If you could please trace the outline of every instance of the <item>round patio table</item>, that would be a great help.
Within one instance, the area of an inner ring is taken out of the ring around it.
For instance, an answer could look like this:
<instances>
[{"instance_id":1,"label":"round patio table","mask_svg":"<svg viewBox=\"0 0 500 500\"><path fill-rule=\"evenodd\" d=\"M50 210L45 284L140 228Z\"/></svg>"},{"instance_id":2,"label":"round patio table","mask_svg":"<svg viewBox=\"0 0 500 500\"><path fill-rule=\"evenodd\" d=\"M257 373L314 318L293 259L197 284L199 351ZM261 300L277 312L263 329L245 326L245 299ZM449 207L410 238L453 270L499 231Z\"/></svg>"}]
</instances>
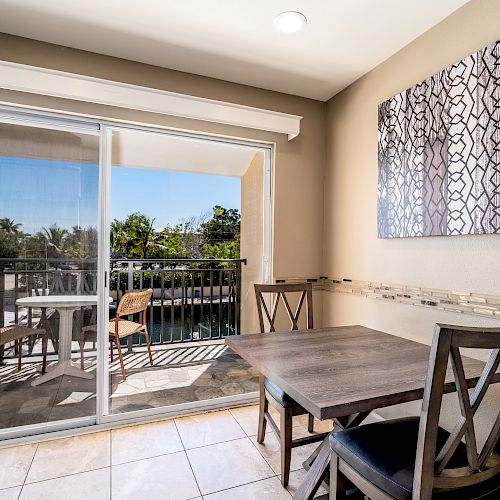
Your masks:
<instances>
[{"instance_id":1,"label":"round patio table","mask_svg":"<svg viewBox=\"0 0 500 500\"><path fill-rule=\"evenodd\" d=\"M97 304L97 295L48 295L46 296L36 296L20 298L16 300L16 305L26 307L46 308L47 307L53 308L59 312L59 338L58 361L56 365L48 368L46 373L33 381L31 385L36 386L63 375L66 375L88 379L93 378L93 374L85 372L77 364L72 362L71 357L72 336L73 322L73 313L81 307L88 306L92 306Z\"/></svg>"}]
</instances>

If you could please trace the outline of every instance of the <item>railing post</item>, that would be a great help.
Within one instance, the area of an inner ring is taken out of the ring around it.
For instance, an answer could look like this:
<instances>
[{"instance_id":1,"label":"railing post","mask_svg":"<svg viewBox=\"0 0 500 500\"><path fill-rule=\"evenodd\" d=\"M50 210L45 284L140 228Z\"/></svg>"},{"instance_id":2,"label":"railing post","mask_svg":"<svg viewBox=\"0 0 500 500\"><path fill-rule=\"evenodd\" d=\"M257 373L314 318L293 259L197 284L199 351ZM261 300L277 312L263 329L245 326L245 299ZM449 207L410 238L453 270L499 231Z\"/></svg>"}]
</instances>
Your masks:
<instances>
[{"instance_id":1,"label":"railing post","mask_svg":"<svg viewBox=\"0 0 500 500\"><path fill-rule=\"evenodd\" d=\"M4 270L5 264L4 262L0 262L0 327L3 327L4 325L5 318L4 314L5 308L5 274Z\"/></svg>"},{"instance_id":2,"label":"railing post","mask_svg":"<svg viewBox=\"0 0 500 500\"><path fill-rule=\"evenodd\" d=\"M241 320L241 271L242 261L238 260L236 263L236 290L235 313L235 334L240 336Z\"/></svg>"},{"instance_id":3,"label":"railing post","mask_svg":"<svg viewBox=\"0 0 500 500\"><path fill-rule=\"evenodd\" d=\"M5 319L4 313L5 309L5 275L4 271L5 263L0 261L0 327L4 327ZM4 350L4 346L2 344L0 347L0 365L3 365Z\"/></svg>"},{"instance_id":4,"label":"railing post","mask_svg":"<svg viewBox=\"0 0 500 500\"><path fill-rule=\"evenodd\" d=\"M129 261L128 264L128 281L127 285L128 289L127 291L133 291L134 289L134 285L133 283L135 263ZM127 340L127 350L128 354L133 352L133 337L128 335ZM130 315L127 320L131 320L133 319Z\"/></svg>"}]
</instances>

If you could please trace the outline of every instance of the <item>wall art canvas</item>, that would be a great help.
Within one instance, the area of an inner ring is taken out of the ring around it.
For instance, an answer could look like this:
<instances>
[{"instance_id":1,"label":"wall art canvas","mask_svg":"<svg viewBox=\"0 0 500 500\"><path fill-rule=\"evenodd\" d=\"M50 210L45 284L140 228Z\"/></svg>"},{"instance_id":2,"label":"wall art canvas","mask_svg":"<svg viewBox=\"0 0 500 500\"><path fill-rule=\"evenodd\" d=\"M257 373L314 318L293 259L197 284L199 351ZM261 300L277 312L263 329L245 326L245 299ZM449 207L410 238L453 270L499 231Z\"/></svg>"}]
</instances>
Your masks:
<instances>
[{"instance_id":1,"label":"wall art canvas","mask_svg":"<svg viewBox=\"0 0 500 500\"><path fill-rule=\"evenodd\" d=\"M378 238L500 233L500 40L485 48L380 104L378 112L379 134L378 152L379 158L378 191Z\"/></svg>"}]
</instances>

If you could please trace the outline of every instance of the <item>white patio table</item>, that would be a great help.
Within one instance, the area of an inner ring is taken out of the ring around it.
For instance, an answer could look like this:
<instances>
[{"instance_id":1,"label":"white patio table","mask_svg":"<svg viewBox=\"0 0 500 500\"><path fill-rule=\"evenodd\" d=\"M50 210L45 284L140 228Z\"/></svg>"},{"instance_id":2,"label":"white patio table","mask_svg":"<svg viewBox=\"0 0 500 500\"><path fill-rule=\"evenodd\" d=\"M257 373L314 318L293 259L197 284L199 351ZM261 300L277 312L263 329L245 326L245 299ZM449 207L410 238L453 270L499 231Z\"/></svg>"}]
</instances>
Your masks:
<instances>
[{"instance_id":1,"label":"white patio table","mask_svg":"<svg viewBox=\"0 0 500 500\"><path fill-rule=\"evenodd\" d=\"M36 296L20 298L16 300L16 305L25 307L50 308L56 309L59 313L59 338L58 361L56 365L48 369L47 373L36 379L32 383L33 387L39 385L62 375L68 375L88 379L93 378L93 374L85 372L75 363L71 361L72 334L73 322L73 312L84 306L91 306L97 304L97 295L47 295L45 296Z\"/></svg>"}]
</instances>

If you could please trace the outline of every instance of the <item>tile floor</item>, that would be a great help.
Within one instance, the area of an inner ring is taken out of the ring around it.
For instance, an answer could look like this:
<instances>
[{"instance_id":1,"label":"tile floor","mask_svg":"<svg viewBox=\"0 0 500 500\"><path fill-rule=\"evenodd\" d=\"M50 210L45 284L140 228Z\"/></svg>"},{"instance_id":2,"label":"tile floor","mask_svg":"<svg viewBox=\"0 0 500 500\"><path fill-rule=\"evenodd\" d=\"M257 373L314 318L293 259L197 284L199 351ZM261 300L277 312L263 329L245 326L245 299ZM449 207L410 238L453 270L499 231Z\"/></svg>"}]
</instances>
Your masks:
<instances>
[{"instance_id":1,"label":"tile floor","mask_svg":"<svg viewBox=\"0 0 500 500\"><path fill-rule=\"evenodd\" d=\"M302 461L312 452L316 444L293 449L292 470L288 489L282 488L279 478L280 472L279 445L274 435L268 431L264 445L257 444L256 438L258 407L254 405L199 415L168 420L57 440L0 449L0 500L100 500L109 499L216 500L283 500L290 499L305 473L301 466ZM302 416L294 418L294 437L307 434L306 419ZM315 422L316 432L331 430L331 422ZM321 490L317 494L327 493Z\"/></svg>"}]
</instances>

